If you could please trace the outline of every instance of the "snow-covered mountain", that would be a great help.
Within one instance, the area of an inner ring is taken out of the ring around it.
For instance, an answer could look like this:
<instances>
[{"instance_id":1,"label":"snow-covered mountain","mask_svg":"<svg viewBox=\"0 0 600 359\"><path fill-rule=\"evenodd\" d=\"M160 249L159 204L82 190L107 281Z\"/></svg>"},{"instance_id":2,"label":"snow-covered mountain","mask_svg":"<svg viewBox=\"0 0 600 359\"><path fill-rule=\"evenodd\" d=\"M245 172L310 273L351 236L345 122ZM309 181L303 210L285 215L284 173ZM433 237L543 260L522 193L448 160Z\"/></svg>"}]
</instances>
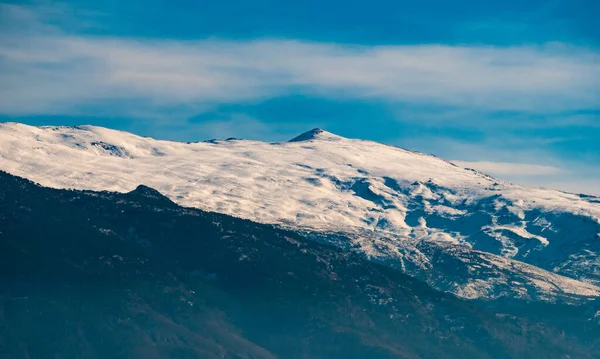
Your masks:
<instances>
[{"instance_id":1,"label":"snow-covered mountain","mask_svg":"<svg viewBox=\"0 0 600 359\"><path fill-rule=\"evenodd\" d=\"M65 127L34 127L13 123L0 124L0 169L51 187L129 192L141 184L155 188L178 204L232 215L264 223L276 224L303 232L311 237L364 253L372 259L403 270L439 288L467 298L495 298L504 296L531 299L572 301L600 295L600 198L551 190L524 187L504 182L470 169L462 168L436 157L368 141L347 139L316 128L285 143L269 143L241 140L215 140L192 143L162 141L104 128L89 126Z\"/></svg>"}]
</instances>

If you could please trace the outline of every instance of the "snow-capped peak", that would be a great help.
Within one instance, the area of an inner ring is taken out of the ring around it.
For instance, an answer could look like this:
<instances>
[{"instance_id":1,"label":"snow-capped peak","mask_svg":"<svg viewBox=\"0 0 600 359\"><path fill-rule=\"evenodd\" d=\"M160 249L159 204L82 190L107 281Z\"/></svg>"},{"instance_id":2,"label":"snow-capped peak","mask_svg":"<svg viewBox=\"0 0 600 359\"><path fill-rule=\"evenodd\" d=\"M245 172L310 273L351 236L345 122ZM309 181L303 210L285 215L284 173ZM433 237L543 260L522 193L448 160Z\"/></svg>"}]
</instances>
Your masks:
<instances>
[{"instance_id":1,"label":"snow-capped peak","mask_svg":"<svg viewBox=\"0 0 600 359\"><path fill-rule=\"evenodd\" d=\"M301 134L288 141L291 142L301 142L317 140L334 141L338 141L343 139L343 137L334 134L324 130L320 128L315 128L311 130Z\"/></svg>"}]
</instances>

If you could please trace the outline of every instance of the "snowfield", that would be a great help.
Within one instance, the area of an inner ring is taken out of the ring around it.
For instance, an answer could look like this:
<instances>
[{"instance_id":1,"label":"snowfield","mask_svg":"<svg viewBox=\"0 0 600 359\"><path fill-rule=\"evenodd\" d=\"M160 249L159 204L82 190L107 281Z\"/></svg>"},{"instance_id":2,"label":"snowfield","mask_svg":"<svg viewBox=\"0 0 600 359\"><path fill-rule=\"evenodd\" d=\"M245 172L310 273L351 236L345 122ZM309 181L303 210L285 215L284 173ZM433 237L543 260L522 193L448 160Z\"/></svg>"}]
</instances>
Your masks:
<instances>
[{"instance_id":1,"label":"snowfield","mask_svg":"<svg viewBox=\"0 0 600 359\"><path fill-rule=\"evenodd\" d=\"M435 286L466 298L492 298L507 296L529 299L573 301L578 296L591 297L600 296L600 198L545 189L524 187L504 182L473 170L462 168L436 157L369 141L346 139L316 128L286 143L270 143L242 140L215 140L192 143L162 141L95 126L57 127L35 127L13 123L0 124L0 169L50 187L128 192L143 184L156 189L178 204L226 214L303 231L321 239L341 234L352 239L349 243L337 243L415 275Z\"/></svg>"}]
</instances>

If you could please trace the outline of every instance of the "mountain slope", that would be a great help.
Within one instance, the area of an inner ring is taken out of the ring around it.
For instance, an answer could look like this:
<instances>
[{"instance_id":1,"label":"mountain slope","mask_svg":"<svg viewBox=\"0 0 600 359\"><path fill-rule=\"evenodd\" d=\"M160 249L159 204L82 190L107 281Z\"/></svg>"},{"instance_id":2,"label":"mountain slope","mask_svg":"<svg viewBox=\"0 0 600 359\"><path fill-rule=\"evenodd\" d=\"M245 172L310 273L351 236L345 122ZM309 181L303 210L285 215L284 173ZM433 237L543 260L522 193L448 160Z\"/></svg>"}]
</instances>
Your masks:
<instances>
[{"instance_id":1,"label":"mountain slope","mask_svg":"<svg viewBox=\"0 0 600 359\"><path fill-rule=\"evenodd\" d=\"M367 141L345 139L322 130L312 130L288 143L268 143L238 140L180 143L144 138L127 133L90 126L66 127L34 127L9 123L0 125L0 169L31 179L51 187L101 190L130 191L141 183L157 189L179 204L300 230L341 234L357 239L353 245L363 248L365 255L378 258L425 278L433 285L468 298L509 296L529 299L562 300L560 293L584 297L598 295L600 282L600 198L549 190L526 188L500 181L475 171L461 168L436 157ZM434 259L449 249L455 253L463 253L457 263L465 273L475 273L463 284L456 286L443 284L444 279L426 270L439 268ZM493 283L494 274L509 270L509 275L502 276L500 283ZM507 261L499 256L530 264L541 269L525 267L518 262ZM490 275L476 276L481 268L492 268ZM529 273L512 276L513 269L518 267Z\"/></svg>"},{"instance_id":2,"label":"mountain slope","mask_svg":"<svg viewBox=\"0 0 600 359\"><path fill-rule=\"evenodd\" d=\"M576 332L518 315L492 311L434 290L419 281L347 251L308 240L295 233L227 216L177 206L151 188L141 186L126 194L45 189L23 179L0 173L0 315L0 356L10 358L198 358L548 358L592 358L599 354L597 345L586 337L597 338L597 323L577 321L579 327ZM551 306L559 314L560 306Z\"/></svg>"}]
</instances>

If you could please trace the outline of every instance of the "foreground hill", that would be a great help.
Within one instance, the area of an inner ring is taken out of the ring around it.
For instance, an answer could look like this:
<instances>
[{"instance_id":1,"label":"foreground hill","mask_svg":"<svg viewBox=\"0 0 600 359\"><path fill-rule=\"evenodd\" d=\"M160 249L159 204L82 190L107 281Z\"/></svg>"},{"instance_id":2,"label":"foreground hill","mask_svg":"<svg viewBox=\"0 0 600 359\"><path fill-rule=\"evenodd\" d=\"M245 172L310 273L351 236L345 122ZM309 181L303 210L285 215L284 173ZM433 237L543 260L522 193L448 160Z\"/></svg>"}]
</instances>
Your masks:
<instances>
[{"instance_id":1,"label":"foreground hill","mask_svg":"<svg viewBox=\"0 0 600 359\"><path fill-rule=\"evenodd\" d=\"M366 260L359 254L304 238L296 233L224 215L179 207L156 191L143 185L126 194L48 189L0 171L0 327L0 357L7 358L445 358L595 358L600 354L597 319L590 308L552 304L542 310L555 316L546 320L520 301L508 311L462 300L436 290L391 268Z\"/></svg>"}]
</instances>

